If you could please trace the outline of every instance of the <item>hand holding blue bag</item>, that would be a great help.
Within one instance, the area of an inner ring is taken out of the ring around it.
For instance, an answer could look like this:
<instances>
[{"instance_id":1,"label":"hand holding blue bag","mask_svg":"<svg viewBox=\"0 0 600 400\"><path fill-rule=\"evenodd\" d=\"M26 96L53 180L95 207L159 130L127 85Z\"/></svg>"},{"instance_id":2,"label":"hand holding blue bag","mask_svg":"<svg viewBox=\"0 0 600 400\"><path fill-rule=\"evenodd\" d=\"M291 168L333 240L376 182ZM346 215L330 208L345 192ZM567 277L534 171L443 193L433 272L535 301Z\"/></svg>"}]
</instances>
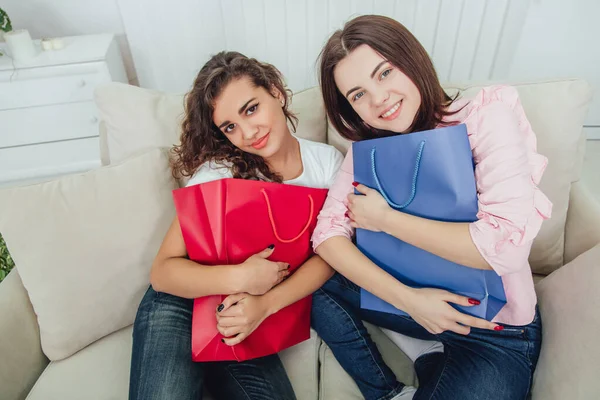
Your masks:
<instances>
[{"instance_id":1,"label":"hand holding blue bag","mask_svg":"<svg viewBox=\"0 0 600 400\"><path fill-rule=\"evenodd\" d=\"M477 218L478 207L472 155L465 124L407 134L362 141L353 143L354 180L376 190L386 199L391 207L402 212L424 218L448 222L474 222ZM426 287L444 289L457 294L480 300L480 305L467 307L452 304L459 311L491 321L507 302L501 278L493 270L481 270L459 265L404 242L386 233L357 229L356 235L358 248L375 263L407 286L418 288ZM361 295L361 308L403 315L405 313L363 289Z\"/></svg>"}]
</instances>

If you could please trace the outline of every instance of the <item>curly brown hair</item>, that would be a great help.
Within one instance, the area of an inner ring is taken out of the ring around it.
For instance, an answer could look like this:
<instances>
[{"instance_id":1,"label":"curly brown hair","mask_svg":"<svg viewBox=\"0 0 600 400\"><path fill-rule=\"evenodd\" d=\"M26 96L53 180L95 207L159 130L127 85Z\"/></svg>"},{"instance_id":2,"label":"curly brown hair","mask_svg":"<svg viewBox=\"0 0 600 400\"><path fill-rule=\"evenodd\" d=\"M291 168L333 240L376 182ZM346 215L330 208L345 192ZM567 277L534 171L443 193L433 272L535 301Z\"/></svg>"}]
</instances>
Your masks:
<instances>
[{"instance_id":1,"label":"curly brown hair","mask_svg":"<svg viewBox=\"0 0 600 400\"><path fill-rule=\"evenodd\" d=\"M273 95L274 88L284 96L283 112L294 133L298 119L288 108L292 92L286 88L281 72L271 64L261 62L253 58L249 58L238 52L220 52L212 57L202 68L196 77L192 90L185 96L185 116L182 124L181 143L173 148L172 166L173 176L177 179L191 176L203 164L210 161L229 167L234 178L262 180L282 182L282 176L272 171L262 157L242 151L231 143L213 121L213 116L215 101L229 83L234 80L246 77L257 87L262 87Z\"/></svg>"}]
</instances>

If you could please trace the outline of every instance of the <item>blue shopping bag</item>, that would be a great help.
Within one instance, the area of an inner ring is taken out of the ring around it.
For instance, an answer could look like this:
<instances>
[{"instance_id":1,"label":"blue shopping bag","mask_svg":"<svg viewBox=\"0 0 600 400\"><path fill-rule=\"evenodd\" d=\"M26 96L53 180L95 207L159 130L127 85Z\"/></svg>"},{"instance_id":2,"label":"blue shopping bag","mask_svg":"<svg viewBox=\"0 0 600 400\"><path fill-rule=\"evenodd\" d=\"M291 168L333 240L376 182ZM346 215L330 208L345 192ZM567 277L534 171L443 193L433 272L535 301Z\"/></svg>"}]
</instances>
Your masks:
<instances>
[{"instance_id":1,"label":"blue shopping bag","mask_svg":"<svg viewBox=\"0 0 600 400\"><path fill-rule=\"evenodd\" d=\"M354 177L357 182L379 191L393 208L408 214L430 219L449 222L474 222L477 218L478 207L472 155L465 124L396 136L362 141L353 144ZM461 312L491 321L507 302L501 278L493 271L470 268L449 261L404 242L386 233L357 229L357 247L376 264L408 286L418 288L427 287L443 289L481 301L481 305L468 307L451 304ZM407 314L363 289L361 295L361 308L403 315Z\"/></svg>"}]
</instances>

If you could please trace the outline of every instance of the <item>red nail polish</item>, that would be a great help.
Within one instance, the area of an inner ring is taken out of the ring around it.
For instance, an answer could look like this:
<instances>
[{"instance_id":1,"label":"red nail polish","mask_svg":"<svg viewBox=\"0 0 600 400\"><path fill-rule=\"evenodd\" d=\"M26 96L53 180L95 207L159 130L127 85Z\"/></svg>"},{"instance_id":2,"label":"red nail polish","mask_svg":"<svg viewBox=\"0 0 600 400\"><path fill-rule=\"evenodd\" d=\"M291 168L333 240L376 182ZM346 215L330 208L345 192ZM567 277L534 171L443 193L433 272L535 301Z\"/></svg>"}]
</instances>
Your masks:
<instances>
[{"instance_id":1,"label":"red nail polish","mask_svg":"<svg viewBox=\"0 0 600 400\"><path fill-rule=\"evenodd\" d=\"M497 331L501 331L505 328L504 327L499 325L495 327L494 330Z\"/></svg>"},{"instance_id":2,"label":"red nail polish","mask_svg":"<svg viewBox=\"0 0 600 400\"><path fill-rule=\"evenodd\" d=\"M344 212L346 213L344 214L346 218L349 218L349 216L348 212Z\"/></svg>"},{"instance_id":3,"label":"red nail polish","mask_svg":"<svg viewBox=\"0 0 600 400\"><path fill-rule=\"evenodd\" d=\"M475 299L469 298L468 301L470 304L475 305L480 305L480 301Z\"/></svg>"},{"instance_id":4,"label":"red nail polish","mask_svg":"<svg viewBox=\"0 0 600 400\"><path fill-rule=\"evenodd\" d=\"M360 184L357 182L352 182L352 184L355 188L356 187Z\"/></svg>"}]
</instances>

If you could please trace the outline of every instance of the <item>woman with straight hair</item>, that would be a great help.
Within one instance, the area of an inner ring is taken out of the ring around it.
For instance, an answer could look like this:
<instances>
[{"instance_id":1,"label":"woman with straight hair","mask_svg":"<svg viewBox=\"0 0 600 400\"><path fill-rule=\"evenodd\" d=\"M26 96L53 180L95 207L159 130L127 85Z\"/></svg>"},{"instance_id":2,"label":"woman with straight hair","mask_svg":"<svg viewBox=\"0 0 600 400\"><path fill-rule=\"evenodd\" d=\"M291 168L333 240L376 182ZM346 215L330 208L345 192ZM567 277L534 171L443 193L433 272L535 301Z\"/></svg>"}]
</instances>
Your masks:
<instances>
[{"instance_id":1,"label":"woman with straight hair","mask_svg":"<svg viewBox=\"0 0 600 400\"><path fill-rule=\"evenodd\" d=\"M537 187L548 160L536 152L536 139L514 88L505 86L485 87L470 101L448 96L441 87L433 65L425 49L403 25L391 18L371 15L354 18L329 38L320 56L320 83L328 116L336 130L347 139L355 141L406 134L465 123L474 161L478 206L477 220L472 223L441 222L412 215L393 209L378 191L354 181L352 148L348 153L322 210L313 237L314 250L338 272L313 296L312 326L329 346L337 360L355 381L366 399L525 399L529 394L542 340L541 322L528 258L532 243L545 219L550 218L552 203ZM480 270L493 270L501 277L508 302L491 322L459 312L452 305L468 306L478 304L479 300L432 288L412 288L403 284L375 264L357 248L352 239L355 228L384 232L402 241L457 264ZM385 363L363 324L363 320L404 335L389 334L414 362L419 382L418 390L400 383ZM410 315L406 316L360 309L360 287Z\"/></svg>"}]
</instances>

